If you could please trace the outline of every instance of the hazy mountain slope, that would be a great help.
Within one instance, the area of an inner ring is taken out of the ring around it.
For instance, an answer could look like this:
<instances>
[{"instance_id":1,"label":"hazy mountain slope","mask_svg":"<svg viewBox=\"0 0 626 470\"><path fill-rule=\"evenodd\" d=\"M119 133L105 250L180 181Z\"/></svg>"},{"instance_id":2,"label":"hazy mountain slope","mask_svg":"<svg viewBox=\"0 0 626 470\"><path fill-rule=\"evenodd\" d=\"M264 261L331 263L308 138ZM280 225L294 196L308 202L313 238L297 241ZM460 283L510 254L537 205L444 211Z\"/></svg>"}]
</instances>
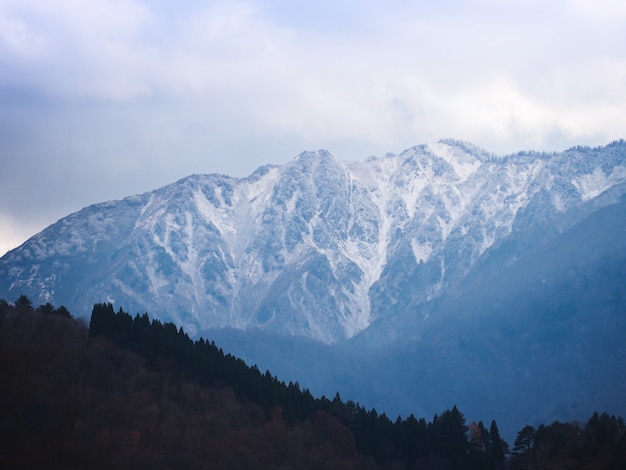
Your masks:
<instances>
[{"instance_id":1,"label":"hazy mountain slope","mask_svg":"<svg viewBox=\"0 0 626 470\"><path fill-rule=\"evenodd\" d=\"M402 323L403 339L380 351L379 380L393 380L399 395L391 403L413 402L413 406L436 408L442 401L451 400L478 415L489 409L509 432L526 421L531 424L552 419L580 419L587 413L600 408L623 414L626 410L623 399L626 388L626 282L626 205L622 203L610 206L588 217L553 240L525 255L497 274L477 276L456 295L446 296L431 308L425 321ZM399 364L400 369L387 373L391 364Z\"/></svg>"},{"instance_id":2,"label":"hazy mountain slope","mask_svg":"<svg viewBox=\"0 0 626 470\"><path fill-rule=\"evenodd\" d=\"M398 414L428 416L455 404L465 410L468 419L481 419L488 411L497 421L504 436L511 441L522 426L555 420L581 419L598 409L624 415L626 410L623 399L626 387L626 203L618 203L597 211L549 242L539 246L509 265L505 271L494 274L487 264L457 291L413 312L391 318L387 324L376 324L347 343L331 347L302 339L278 337L262 332L215 331L210 334L229 351L234 351L249 361L310 387L314 393L332 394L337 390L367 406L373 406L393 417ZM380 343L381 332L396 330L395 342Z\"/></svg>"}]
</instances>

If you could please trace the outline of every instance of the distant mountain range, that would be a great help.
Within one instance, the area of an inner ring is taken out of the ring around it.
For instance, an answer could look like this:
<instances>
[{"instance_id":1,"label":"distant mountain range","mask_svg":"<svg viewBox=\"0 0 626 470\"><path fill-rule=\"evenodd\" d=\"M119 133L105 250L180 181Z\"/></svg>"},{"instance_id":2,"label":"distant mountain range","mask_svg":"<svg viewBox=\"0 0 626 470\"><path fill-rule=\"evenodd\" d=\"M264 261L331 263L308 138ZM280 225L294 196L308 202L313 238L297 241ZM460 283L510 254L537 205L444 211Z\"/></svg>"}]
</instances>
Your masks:
<instances>
[{"instance_id":1,"label":"distant mountain range","mask_svg":"<svg viewBox=\"0 0 626 470\"><path fill-rule=\"evenodd\" d=\"M111 302L131 312L144 312L182 326L191 334L215 336L250 362L273 368L271 372L295 375L314 391L347 390L364 404L400 413L440 410L456 403L464 410L508 413L516 430L532 405L537 419L589 416L594 409L626 412L626 306L626 142L620 141L598 148L576 147L560 153L521 153L499 157L465 142L447 140L357 162L337 161L328 151L305 152L283 165L268 165L241 179L218 175L195 175L148 193L90 206L55 223L0 259L0 297L12 300L25 293L36 304L48 302L67 306L73 314L88 316L95 302Z\"/></svg>"}]
</instances>

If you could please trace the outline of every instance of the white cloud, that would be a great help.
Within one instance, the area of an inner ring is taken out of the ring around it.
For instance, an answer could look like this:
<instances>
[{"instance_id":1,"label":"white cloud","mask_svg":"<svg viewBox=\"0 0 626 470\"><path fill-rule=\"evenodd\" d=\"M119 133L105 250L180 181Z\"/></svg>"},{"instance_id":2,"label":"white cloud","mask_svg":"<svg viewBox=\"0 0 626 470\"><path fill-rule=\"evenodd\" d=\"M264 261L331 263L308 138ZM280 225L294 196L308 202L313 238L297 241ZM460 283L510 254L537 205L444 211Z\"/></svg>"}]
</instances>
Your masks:
<instances>
[{"instance_id":1,"label":"white cloud","mask_svg":"<svg viewBox=\"0 0 626 470\"><path fill-rule=\"evenodd\" d=\"M8 16L9 17L0 17L0 45L4 53L13 55L23 59L35 58L43 53L43 40L37 33L29 29L28 27L21 19Z\"/></svg>"},{"instance_id":2,"label":"white cloud","mask_svg":"<svg viewBox=\"0 0 626 470\"><path fill-rule=\"evenodd\" d=\"M626 21L626 3L622 0L571 0L567 3L572 6L575 12L588 20L608 22L611 23Z\"/></svg>"},{"instance_id":3,"label":"white cloud","mask_svg":"<svg viewBox=\"0 0 626 470\"><path fill-rule=\"evenodd\" d=\"M153 20L148 9L136 2L120 0L98 1L57 0L48 2L28 0L13 1L5 0L0 5L0 21L20 25L21 44L34 45L30 49L13 47L13 56L0 58L14 70L12 85L28 86L49 93L67 96L126 98L146 92L145 74L139 73L148 47L142 35L151 25ZM23 61L25 57L37 60ZM32 53L32 49L38 51L36 55Z\"/></svg>"},{"instance_id":4,"label":"white cloud","mask_svg":"<svg viewBox=\"0 0 626 470\"><path fill-rule=\"evenodd\" d=\"M306 7L276 0L236 1L191 1L181 5L162 0L0 0L0 164L11 158L11 173L0 176L0 210L18 210L1 188L7 178L31 178L32 168L41 168L51 181L38 182L41 186L69 178L64 200L91 202L150 189L191 172L223 172L242 176L260 164L285 160L303 149L326 147L340 158L360 158L446 137L469 140L492 151L507 153L522 149L556 150L578 144L598 145L624 136L626 97L626 3L615 0L484 0L317 2ZM78 197L89 186L93 190L87 199ZM61 205L61 199L49 198L44 203Z\"/></svg>"},{"instance_id":5,"label":"white cloud","mask_svg":"<svg viewBox=\"0 0 626 470\"><path fill-rule=\"evenodd\" d=\"M25 223L25 221L10 214L6 213L0 215L0 257L10 250L15 248L22 244L28 238L45 227L30 223Z\"/></svg>"}]
</instances>

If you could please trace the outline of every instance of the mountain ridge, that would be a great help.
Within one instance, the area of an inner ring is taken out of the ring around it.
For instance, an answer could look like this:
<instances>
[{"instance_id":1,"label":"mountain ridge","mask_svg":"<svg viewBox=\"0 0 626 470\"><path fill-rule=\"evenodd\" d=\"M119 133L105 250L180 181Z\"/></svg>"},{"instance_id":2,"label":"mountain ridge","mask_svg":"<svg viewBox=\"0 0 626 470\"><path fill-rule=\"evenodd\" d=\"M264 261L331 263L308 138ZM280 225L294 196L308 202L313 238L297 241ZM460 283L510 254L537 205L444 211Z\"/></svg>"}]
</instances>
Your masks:
<instances>
[{"instance_id":1,"label":"mountain ridge","mask_svg":"<svg viewBox=\"0 0 626 470\"><path fill-rule=\"evenodd\" d=\"M331 343L349 338L368 328L376 318L431 302L468 275L481 257L516 231L541 225L541 220L553 220L556 234L583 217L576 213L612 189L621 198L626 177L623 140L595 149L576 147L557 154L525 152L499 157L462 141L446 140L409 148L401 153L348 162L339 161L327 151L303 152L283 165L264 165L244 179L220 175L192 175L153 191L88 207L57 222L0 260L0 295L23 291L37 301L67 304L74 311L86 311L93 302L112 301L136 310L149 310L185 326L191 333L212 327L261 328ZM68 282L89 286L83 306L68 289ZM100 279L94 287L83 278Z\"/></svg>"}]
</instances>

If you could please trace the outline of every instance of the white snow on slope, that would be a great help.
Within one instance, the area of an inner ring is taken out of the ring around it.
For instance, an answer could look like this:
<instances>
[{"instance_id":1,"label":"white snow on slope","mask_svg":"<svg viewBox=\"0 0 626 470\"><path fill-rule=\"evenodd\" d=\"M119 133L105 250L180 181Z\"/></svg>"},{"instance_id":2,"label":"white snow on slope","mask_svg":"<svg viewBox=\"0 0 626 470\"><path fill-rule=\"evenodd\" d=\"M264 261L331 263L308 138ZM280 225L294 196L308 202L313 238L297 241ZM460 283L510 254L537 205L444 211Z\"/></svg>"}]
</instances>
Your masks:
<instances>
[{"instance_id":1,"label":"white snow on slope","mask_svg":"<svg viewBox=\"0 0 626 470\"><path fill-rule=\"evenodd\" d=\"M42 232L10 257L35 263L37 271L12 266L4 270L12 288L40 283L44 293L54 293L61 276L46 264L48 259L65 257L55 265L70 273L76 257L90 257L107 265L112 258L120 261L110 280L101 280L97 291L102 298L152 301L191 331L212 326L265 327L257 309L283 299L274 328L328 342L350 337L367 328L383 312L375 295L388 295L392 304L404 295L396 290L406 276L415 276L411 302L426 302L444 293L452 278L462 278L482 255L510 233L519 214L533 200L546 212L563 213L626 181L626 167L617 149L607 153L577 152L549 155L520 154L494 159L467 144L445 141L411 148L398 155L389 154L361 161L341 162L325 152L305 152L283 166L266 166L243 180L215 175L195 175L148 194L88 208L61 221L55 226L56 233ZM319 265L307 263L322 254L333 273L329 276L324 260ZM127 228L123 239L114 239L119 228ZM128 214L121 225L117 208ZM550 202L546 205L541 198L547 191ZM572 195L572 185L580 194ZM312 266L305 273L301 266Z\"/></svg>"},{"instance_id":2,"label":"white snow on slope","mask_svg":"<svg viewBox=\"0 0 626 470\"><path fill-rule=\"evenodd\" d=\"M626 167L622 166L617 166L612 169L611 173L607 174L599 166L591 173L585 174L573 180L572 184L577 188L581 195L582 201L587 201L596 197L610 188L615 185L626 180Z\"/></svg>"}]
</instances>

